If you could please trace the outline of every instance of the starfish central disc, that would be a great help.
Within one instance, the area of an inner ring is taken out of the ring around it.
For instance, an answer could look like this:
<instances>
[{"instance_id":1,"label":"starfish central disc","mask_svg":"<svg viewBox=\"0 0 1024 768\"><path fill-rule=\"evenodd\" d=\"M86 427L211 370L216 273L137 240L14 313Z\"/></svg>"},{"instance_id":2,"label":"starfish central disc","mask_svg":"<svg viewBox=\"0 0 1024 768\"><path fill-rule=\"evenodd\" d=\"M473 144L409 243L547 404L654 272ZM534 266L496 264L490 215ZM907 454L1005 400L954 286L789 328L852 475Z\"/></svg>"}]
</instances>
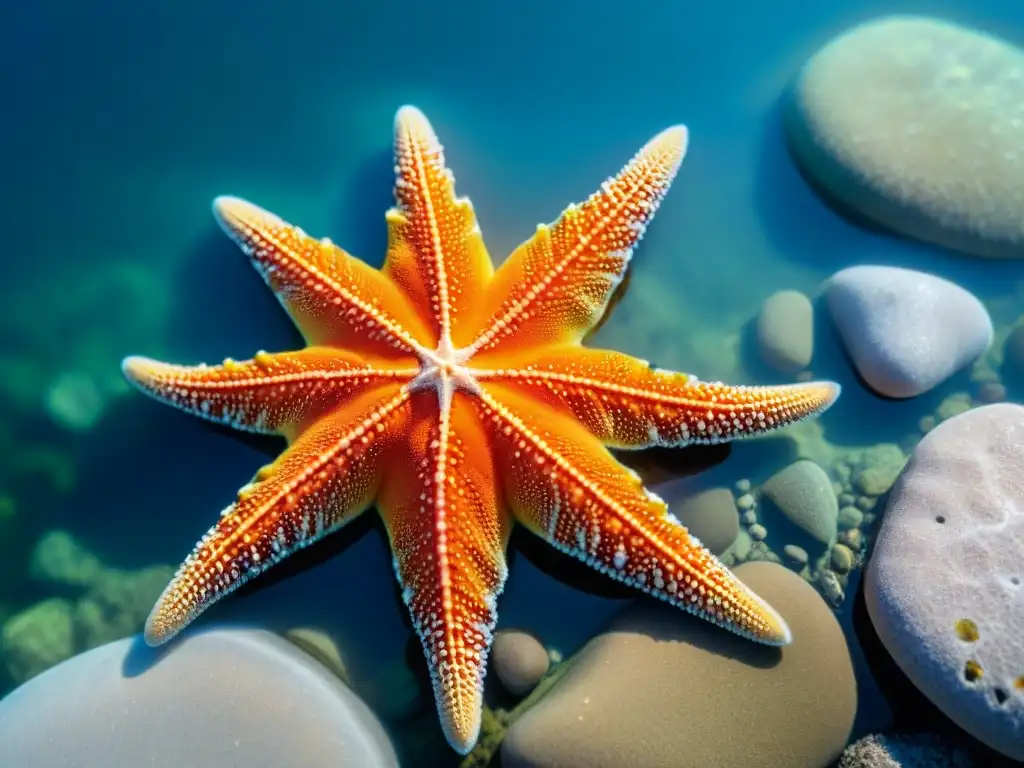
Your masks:
<instances>
[{"instance_id":1,"label":"starfish central disc","mask_svg":"<svg viewBox=\"0 0 1024 768\"><path fill-rule=\"evenodd\" d=\"M432 387L437 392L439 405L442 410L450 408L452 397L455 391L462 391L474 395L480 395L480 386L472 371L466 364L475 351L473 348L455 349L450 338L445 336L435 350L421 353L421 371L410 383L409 387L412 392Z\"/></svg>"}]
</instances>

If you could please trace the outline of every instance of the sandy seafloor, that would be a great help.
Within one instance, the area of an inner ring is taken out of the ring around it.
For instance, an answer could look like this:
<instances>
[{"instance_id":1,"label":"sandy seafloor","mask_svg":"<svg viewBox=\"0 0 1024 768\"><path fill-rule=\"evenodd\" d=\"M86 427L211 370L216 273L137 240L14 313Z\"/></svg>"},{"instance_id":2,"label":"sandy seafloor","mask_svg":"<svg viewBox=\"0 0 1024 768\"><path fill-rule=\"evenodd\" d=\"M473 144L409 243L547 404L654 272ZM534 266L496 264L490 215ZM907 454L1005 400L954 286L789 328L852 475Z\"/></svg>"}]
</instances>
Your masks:
<instances>
[{"instance_id":1,"label":"sandy seafloor","mask_svg":"<svg viewBox=\"0 0 1024 768\"><path fill-rule=\"evenodd\" d=\"M0 228L4 232L0 312L0 357L35 357L43 384L84 354L93 366L135 352L183 362L212 361L293 347L299 339L247 260L215 227L208 204L217 193L241 195L379 265L385 246L384 213L391 196L390 124L396 107L410 102L424 109L443 141L461 193L472 197L491 255L497 260L572 201L582 200L654 133L675 122L687 123L692 141L682 171L634 259L631 288L595 340L703 378L745 383L784 381L745 359L740 339L764 297L789 287L814 296L825 278L841 267L864 262L916 267L953 279L986 302L998 328L1024 312L1024 264L974 260L857 227L826 207L798 174L783 144L777 100L800 66L819 45L860 20L895 11L924 13L974 25L1024 43L1024 9L1012 0L902 2L648 2L366 3L303 0L152 3L51 1L7 3L0 11L0 87L6 106L0 125ZM17 514L34 518L32 529L67 528L107 563L125 568L179 561L266 456L254 447L137 395L112 398L95 426L76 433L60 429L25 392L4 399L2 464L12 467L28 445L63 455L74 476L64 494L38 482L18 485ZM339 635L351 670L393 663L404 655L409 634L385 542L374 525L360 537L346 534L293 574L214 611L272 627L320 625ZM500 625L532 629L568 656L623 604L553 577L517 550L500 608ZM843 399L822 420L829 441L846 444L901 442L948 393L965 389L966 373L919 399L890 403L867 393L825 335L812 373L844 383ZM127 270L153 287L144 301L95 300L104 276ZM716 472L723 482L764 477L757 452L738 444ZM12 611L45 595L21 568L5 575L4 596ZM32 546L31 536L0 545L11 552ZM862 721L870 725L871 691L861 697Z\"/></svg>"}]
</instances>

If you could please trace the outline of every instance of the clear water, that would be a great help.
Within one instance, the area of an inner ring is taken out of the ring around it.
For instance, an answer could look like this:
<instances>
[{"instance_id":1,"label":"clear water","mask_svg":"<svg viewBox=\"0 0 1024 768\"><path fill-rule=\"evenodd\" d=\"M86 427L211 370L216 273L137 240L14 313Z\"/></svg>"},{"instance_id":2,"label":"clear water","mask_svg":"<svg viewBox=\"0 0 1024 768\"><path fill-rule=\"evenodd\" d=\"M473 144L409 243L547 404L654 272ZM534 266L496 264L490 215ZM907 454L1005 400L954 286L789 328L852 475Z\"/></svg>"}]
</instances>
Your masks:
<instances>
[{"instance_id":1,"label":"clear water","mask_svg":"<svg viewBox=\"0 0 1024 768\"><path fill-rule=\"evenodd\" d=\"M877 2L719 0L714 3L519 2L359 3L309 0L152 3L48 0L0 6L0 88L6 107L0 126L0 231L4 232L0 316L0 492L16 501L16 532L0 543L7 566L0 583L0 613L9 614L51 595L51 589L28 578L26 557L38 535L54 527L69 530L108 564L128 570L156 563L177 564L266 454L140 396L116 394L119 359L130 352L195 363L295 347L299 339L247 260L214 226L208 204L217 193L240 194L379 266L384 255L384 213L391 196L390 130L393 113L404 102L421 106L441 136L461 193L472 197L492 256L498 260L571 201L582 200L654 133L675 122L688 124L692 143L681 173L636 257L630 289L595 341L707 378L746 383L780 381L750 362L740 339L764 297L786 287L812 294L838 268L866 261L918 267L953 279L986 301L998 326L1024 312L1022 264L981 262L863 230L826 208L798 175L782 142L777 100L801 64L823 42L861 20L891 12L918 12L967 23L1024 44L1024 10L1016 0ZM389 553L379 531L371 528L288 575L216 609L219 617L237 616L281 629L297 625L324 627L338 638L352 671L403 666L410 631L394 586ZM624 603L555 578L517 553L501 608L501 625L533 629L568 656ZM826 335L813 372L846 384L841 403L822 419L830 441L849 445L904 441L947 394L968 388L965 375L912 402L885 402L864 390ZM99 381L107 406L94 426L74 432L54 424L44 409L46 390L60 374L76 369ZM715 474L724 482L770 475L765 453L738 444ZM866 680L859 729L872 726L872 685Z\"/></svg>"}]
</instances>

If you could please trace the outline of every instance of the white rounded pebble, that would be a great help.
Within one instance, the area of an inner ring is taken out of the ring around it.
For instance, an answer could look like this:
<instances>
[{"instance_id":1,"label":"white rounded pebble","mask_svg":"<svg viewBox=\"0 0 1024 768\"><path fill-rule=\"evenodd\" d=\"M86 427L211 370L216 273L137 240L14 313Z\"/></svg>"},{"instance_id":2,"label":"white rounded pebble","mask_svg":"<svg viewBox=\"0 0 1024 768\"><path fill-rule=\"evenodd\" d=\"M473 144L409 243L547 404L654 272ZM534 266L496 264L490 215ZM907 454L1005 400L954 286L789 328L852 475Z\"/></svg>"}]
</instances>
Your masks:
<instances>
[{"instance_id":1,"label":"white rounded pebble","mask_svg":"<svg viewBox=\"0 0 1024 768\"><path fill-rule=\"evenodd\" d=\"M869 615L885 647L910 680L942 711L973 736L1016 760L1024 760L1024 406L998 403L974 409L943 422L921 440L892 491L865 579L865 597Z\"/></svg>"},{"instance_id":2,"label":"white rounded pebble","mask_svg":"<svg viewBox=\"0 0 1024 768\"><path fill-rule=\"evenodd\" d=\"M209 628L190 634L160 652L145 647L140 638L128 638L84 653L44 672L0 701L0 765L22 768L137 768L219 768L223 766L330 768L398 768L397 757L379 721L354 693L317 661L282 638L262 630Z\"/></svg>"},{"instance_id":3,"label":"white rounded pebble","mask_svg":"<svg viewBox=\"0 0 1024 768\"><path fill-rule=\"evenodd\" d=\"M988 34L936 19L906 16L877 19L849 30L820 49L804 67L795 85L787 126L790 146L803 170L842 205L898 233L972 254L994 258L1024 256L1024 107L1024 51Z\"/></svg>"},{"instance_id":4,"label":"white rounded pebble","mask_svg":"<svg viewBox=\"0 0 1024 768\"><path fill-rule=\"evenodd\" d=\"M977 298L956 284L931 274L897 267L864 265L848 268L835 274L826 285L827 302L834 322L857 371L874 390L889 397L906 398L924 393L976 360L992 344L993 328L988 312Z\"/></svg>"}]
</instances>

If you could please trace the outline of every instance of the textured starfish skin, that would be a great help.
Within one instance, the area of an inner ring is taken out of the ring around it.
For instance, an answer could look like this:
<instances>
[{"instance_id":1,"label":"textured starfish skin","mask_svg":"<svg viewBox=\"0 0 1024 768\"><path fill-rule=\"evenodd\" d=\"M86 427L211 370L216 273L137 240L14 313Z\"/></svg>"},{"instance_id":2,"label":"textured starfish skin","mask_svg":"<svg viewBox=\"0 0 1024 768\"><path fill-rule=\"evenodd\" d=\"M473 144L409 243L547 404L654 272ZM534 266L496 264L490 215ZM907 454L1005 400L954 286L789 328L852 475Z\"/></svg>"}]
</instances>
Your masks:
<instances>
[{"instance_id":1,"label":"textured starfish skin","mask_svg":"<svg viewBox=\"0 0 1024 768\"><path fill-rule=\"evenodd\" d=\"M144 636L152 646L169 641L209 606L295 551L346 524L374 504L386 523L402 593L426 656L443 731L455 751L467 753L478 739L486 662L506 574L505 547L514 520L561 549L614 578L760 643L784 645L792 638L783 618L737 579L668 513L665 503L644 489L637 475L616 461L608 449L710 443L752 436L822 412L839 396L839 386L826 382L770 387L733 387L656 369L624 354L584 348L579 343L601 318L637 244L673 179L685 153L688 133L681 125L661 132L581 206L570 206L552 226L542 226L495 271L468 200L456 197L440 144L425 117L413 107L402 107L395 116L396 206L386 213L389 238L386 265L379 271L245 201L225 196L214 201L214 216L252 260L310 344L306 349L213 366L178 366L132 356L122 364L126 377L145 393L193 414L238 429L284 435L289 445L276 461L260 470L189 555L153 609Z\"/></svg>"}]
</instances>

